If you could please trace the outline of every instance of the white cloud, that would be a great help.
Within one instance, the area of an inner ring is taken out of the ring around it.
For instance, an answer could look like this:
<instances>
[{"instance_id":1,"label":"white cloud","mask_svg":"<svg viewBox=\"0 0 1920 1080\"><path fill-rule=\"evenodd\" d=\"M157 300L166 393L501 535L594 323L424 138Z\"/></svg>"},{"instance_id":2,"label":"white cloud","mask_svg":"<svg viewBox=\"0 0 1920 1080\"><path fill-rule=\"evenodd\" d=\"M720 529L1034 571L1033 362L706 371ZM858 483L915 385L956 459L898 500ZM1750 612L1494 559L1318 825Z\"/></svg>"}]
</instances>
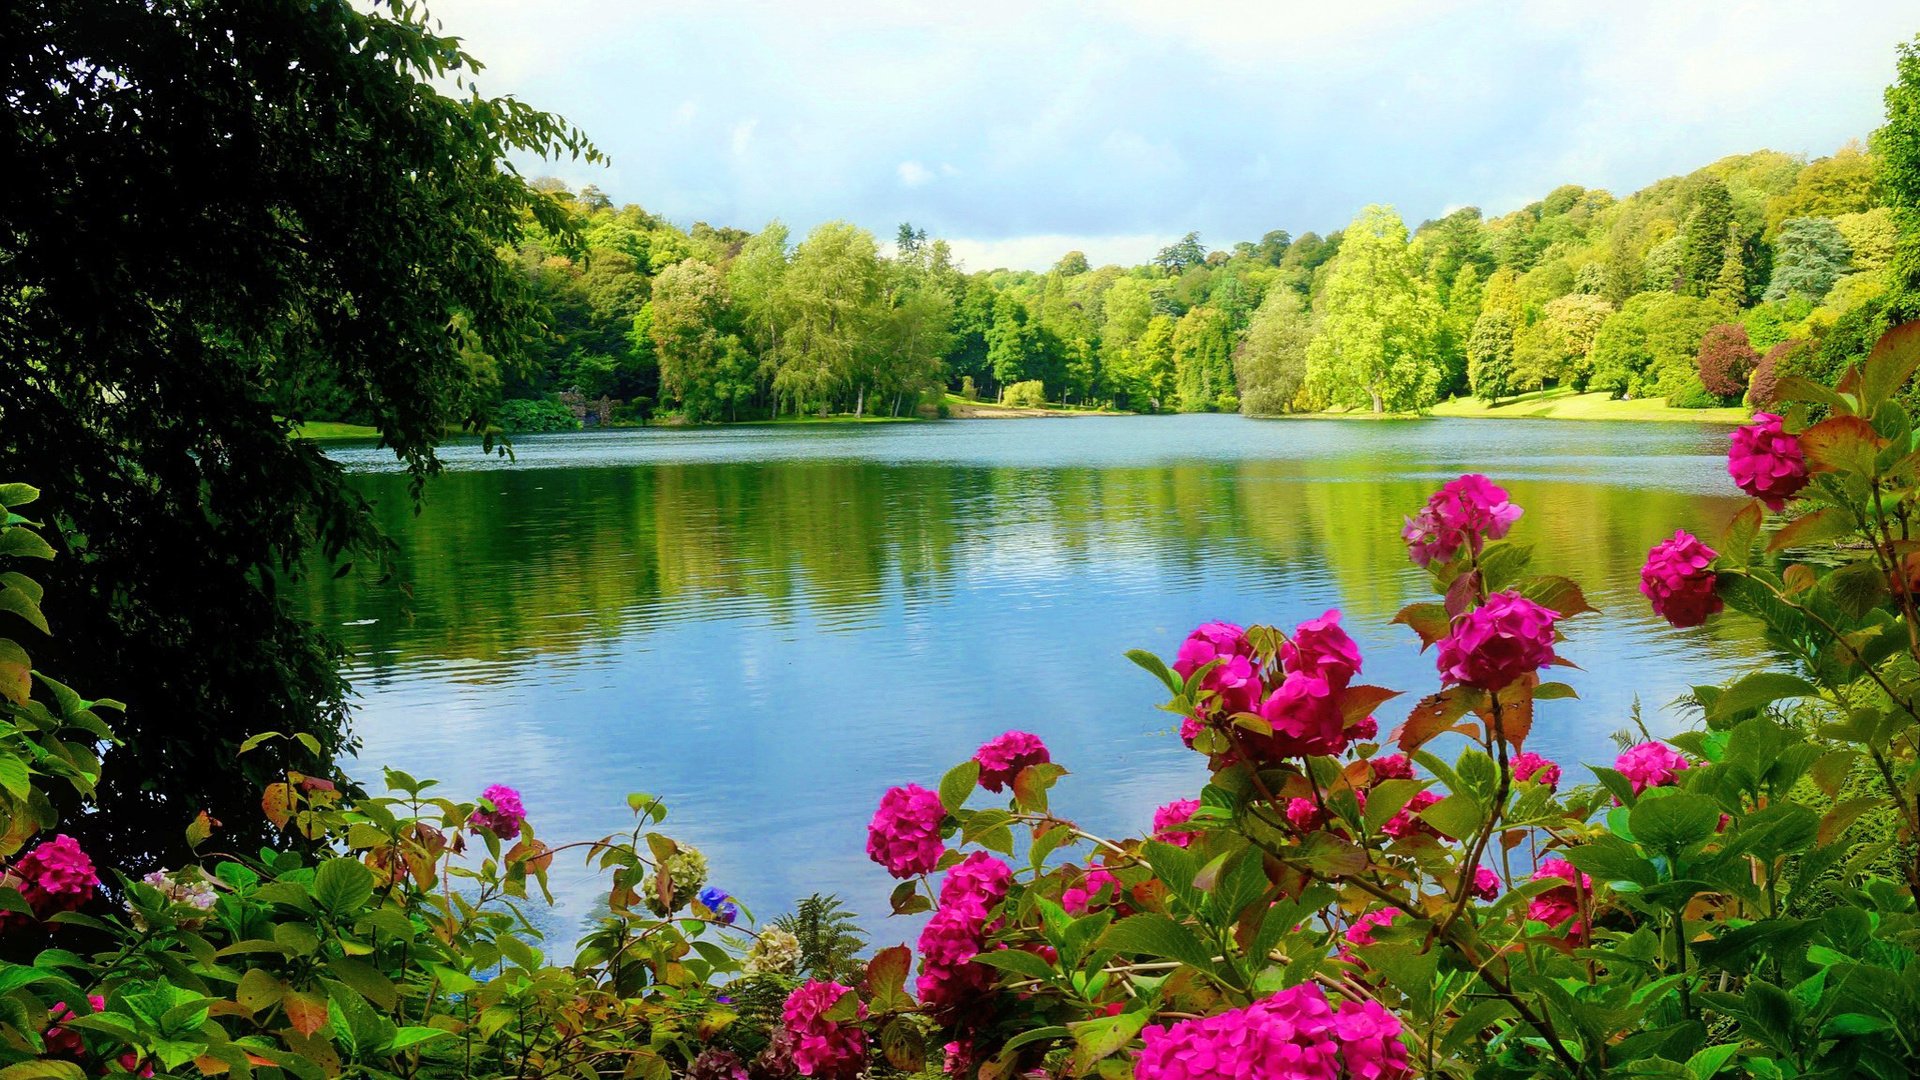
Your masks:
<instances>
[{"instance_id":1,"label":"white cloud","mask_svg":"<svg viewBox=\"0 0 1920 1080\"><path fill-rule=\"evenodd\" d=\"M737 157L744 156L749 149L759 122L757 118L739 122L731 129L730 142L732 153Z\"/></svg>"},{"instance_id":2,"label":"white cloud","mask_svg":"<svg viewBox=\"0 0 1920 1080\"><path fill-rule=\"evenodd\" d=\"M919 187L931 181L934 177L934 173L925 166L916 161L909 160L900 162L896 170L901 183L908 187Z\"/></svg>"},{"instance_id":3,"label":"white cloud","mask_svg":"<svg viewBox=\"0 0 1920 1080\"><path fill-rule=\"evenodd\" d=\"M1176 239L1177 235L1153 234L1114 235L1078 235L1046 234L987 240L950 238L949 243L956 257L968 271L1000 269L1046 270L1068 251L1078 250L1084 253L1092 266L1111 264L1131 265L1143 262Z\"/></svg>"}]
</instances>

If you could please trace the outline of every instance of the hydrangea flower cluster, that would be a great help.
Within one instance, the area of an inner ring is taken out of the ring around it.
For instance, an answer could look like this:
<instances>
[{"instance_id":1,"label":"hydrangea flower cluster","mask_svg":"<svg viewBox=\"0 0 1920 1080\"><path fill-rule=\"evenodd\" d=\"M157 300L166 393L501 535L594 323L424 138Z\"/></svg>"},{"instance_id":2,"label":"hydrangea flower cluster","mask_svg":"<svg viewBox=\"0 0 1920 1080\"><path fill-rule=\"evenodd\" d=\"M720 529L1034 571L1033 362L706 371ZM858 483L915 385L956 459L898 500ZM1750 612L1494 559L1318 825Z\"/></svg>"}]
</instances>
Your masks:
<instances>
[{"instance_id":1,"label":"hydrangea flower cluster","mask_svg":"<svg viewBox=\"0 0 1920 1080\"><path fill-rule=\"evenodd\" d=\"M1479 474L1468 474L1448 483L1435 493L1418 513L1406 519L1402 534L1414 562L1424 567L1436 560L1449 562L1463 546L1478 555L1485 540L1503 538L1522 515L1522 509L1510 502L1506 491Z\"/></svg>"},{"instance_id":2,"label":"hydrangea flower cluster","mask_svg":"<svg viewBox=\"0 0 1920 1080\"><path fill-rule=\"evenodd\" d=\"M642 891L649 909L659 916L664 918L699 895L708 878L708 864L702 852L688 845L680 844L642 884ZM664 899L659 882L661 872L667 876L668 889Z\"/></svg>"},{"instance_id":3,"label":"hydrangea flower cluster","mask_svg":"<svg viewBox=\"0 0 1920 1080\"><path fill-rule=\"evenodd\" d=\"M716 886L709 886L698 891L698 902L710 912L715 920L724 925L732 925L739 917L739 908L731 895Z\"/></svg>"},{"instance_id":4,"label":"hydrangea flower cluster","mask_svg":"<svg viewBox=\"0 0 1920 1080\"><path fill-rule=\"evenodd\" d=\"M1543 860L1531 876L1534 881L1560 880L1567 883L1549 889L1530 900L1526 917L1558 928L1571 922L1568 933L1576 937L1584 936L1585 926L1582 917L1581 895L1591 893L1591 879L1564 859L1551 857Z\"/></svg>"},{"instance_id":5,"label":"hydrangea flower cluster","mask_svg":"<svg viewBox=\"0 0 1920 1080\"><path fill-rule=\"evenodd\" d=\"M1345 749L1348 741L1343 716L1332 687L1322 678L1293 671L1287 674L1277 689L1259 705L1258 714L1272 727L1272 736L1266 741L1270 754L1276 758L1316 755L1337 755Z\"/></svg>"},{"instance_id":6,"label":"hydrangea flower cluster","mask_svg":"<svg viewBox=\"0 0 1920 1080\"><path fill-rule=\"evenodd\" d=\"M690 1065L685 1075L685 1080L749 1080L751 1074L744 1061L731 1051L715 1047L709 1047L701 1052Z\"/></svg>"},{"instance_id":7,"label":"hydrangea flower cluster","mask_svg":"<svg viewBox=\"0 0 1920 1080\"><path fill-rule=\"evenodd\" d=\"M769 927L760 931L750 948L743 962L744 969L750 974L790 974L796 970L800 956L800 947L797 939L790 931L777 927Z\"/></svg>"},{"instance_id":8,"label":"hydrangea flower cluster","mask_svg":"<svg viewBox=\"0 0 1920 1080\"><path fill-rule=\"evenodd\" d=\"M942 907L968 903L977 905L984 913L1004 900L1008 893L1012 878L1012 868L1005 862L985 852L974 852L947 870L940 885L939 900Z\"/></svg>"},{"instance_id":9,"label":"hydrangea flower cluster","mask_svg":"<svg viewBox=\"0 0 1920 1080\"><path fill-rule=\"evenodd\" d=\"M67 1023L75 1015L65 1002L57 1002L48 1011L49 1026L42 1035L48 1057L77 1059L84 1053L85 1047L81 1032ZM106 1010L105 996L94 994L87 997L93 1013L97 1013Z\"/></svg>"},{"instance_id":10,"label":"hydrangea flower cluster","mask_svg":"<svg viewBox=\"0 0 1920 1080\"><path fill-rule=\"evenodd\" d=\"M1560 615L1513 591L1505 591L1492 594L1485 603L1458 620L1451 634L1439 643L1437 665L1444 682L1459 683L1493 692L1500 691L1527 674L1548 666L1555 661L1553 628Z\"/></svg>"},{"instance_id":11,"label":"hydrangea flower cluster","mask_svg":"<svg viewBox=\"0 0 1920 1080\"><path fill-rule=\"evenodd\" d=\"M1087 914L1096 904L1113 902L1119 898L1121 891L1120 881L1103 866L1093 866L1088 868L1079 881L1062 892L1062 907L1070 914L1077 916Z\"/></svg>"},{"instance_id":12,"label":"hydrangea flower cluster","mask_svg":"<svg viewBox=\"0 0 1920 1080\"><path fill-rule=\"evenodd\" d=\"M1424 810L1440 801L1440 797L1431 791L1423 790L1415 793L1401 810L1397 811L1382 827L1382 832L1389 837L1400 839L1419 833L1437 836L1444 835L1419 815Z\"/></svg>"},{"instance_id":13,"label":"hydrangea flower cluster","mask_svg":"<svg viewBox=\"0 0 1920 1080\"><path fill-rule=\"evenodd\" d=\"M1714 593L1717 575L1709 568L1717 553L1686 530L1677 530L1673 537L1656 545L1650 550L1640 576L1640 590L1650 601L1654 611L1678 628L1697 627L1724 608L1723 601Z\"/></svg>"},{"instance_id":14,"label":"hydrangea flower cluster","mask_svg":"<svg viewBox=\"0 0 1920 1080\"><path fill-rule=\"evenodd\" d=\"M1630 781L1636 794L1650 787L1668 786L1677 782L1678 774L1689 767L1687 760L1675 750L1658 741L1640 743L1619 755L1614 768Z\"/></svg>"},{"instance_id":15,"label":"hydrangea flower cluster","mask_svg":"<svg viewBox=\"0 0 1920 1080\"><path fill-rule=\"evenodd\" d=\"M1385 908L1366 912L1359 916L1345 932L1344 936L1349 945L1368 946L1376 943L1375 931L1389 927L1401 913L1397 909Z\"/></svg>"},{"instance_id":16,"label":"hydrangea flower cluster","mask_svg":"<svg viewBox=\"0 0 1920 1080\"><path fill-rule=\"evenodd\" d=\"M1316 984L1304 983L1242 1008L1203 1018L1184 1020L1169 1027L1149 1026L1142 1033L1143 1045L1135 1069L1136 1080L1338 1080L1342 1076L1376 1080L1397 1080L1408 1075L1408 1051L1399 1037L1401 1022L1375 1002L1343 1002L1336 1011Z\"/></svg>"},{"instance_id":17,"label":"hydrangea flower cluster","mask_svg":"<svg viewBox=\"0 0 1920 1080\"><path fill-rule=\"evenodd\" d=\"M1340 627L1341 611L1331 608L1318 618L1306 621L1297 626L1292 637L1281 646L1280 657L1285 670L1323 679L1336 691L1345 689L1362 667L1362 659L1357 643Z\"/></svg>"},{"instance_id":18,"label":"hydrangea flower cluster","mask_svg":"<svg viewBox=\"0 0 1920 1080\"><path fill-rule=\"evenodd\" d=\"M1172 668L1184 680L1211 661L1222 661L1202 681L1202 688L1213 692L1212 712L1223 715L1252 711L1261 699L1263 691L1256 657L1244 629L1233 623L1213 622L1197 627L1180 646Z\"/></svg>"},{"instance_id":19,"label":"hydrangea flower cluster","mask_svg":"<svg viewBox=\"0 0 1920 1080\"><path fill-rule=\"evenodd\" d=\"M811 980L794 990L786 1000L782 1012L784 1028L791 1041L791 1058L800 1075L828 1080L847 1080L858 1075L865 1066L867 1035L862 1028L829 1020L824 1017L851 988L834 982ZM857 1014L864 1019L866 1008L863 1002Z\"/></svg>"},{"instance_id":20,"label":"hydrangea flower cluster","mask_svg":"<svg viewBox=\"0 0 1920 1080\"><path fill-rule=\"evenodd\" d=\"M1023 731L1008 731L982 745L973 757L980 767L978 782L983 789L996 793L1002 792L1028 766L1051 762L1049 751L1037 736Z\"/></svg>"},{"instance_id":21,"label":"hydrangea flower cluster","mask_svg":"<svg viewBox=\"0 0 1920 1080\"><path fill-rule=\"evenodd\" d=\"M1285 812L1288 822L1296 829L1304 833L1318 829L1326 820L1318 805L1311 799L1304 797L1294 797L1288 801Z\"/></svg>"},{"instance_id":22,"label":"hydrangea flower cluster","mask_svg":"<svg viewBox=\"0 0 1920 1080\"><path fill-rule=\"evenodd\" d=\"M1199 834L1194 831L1179 830L1175 827L1189 821L1200 806L1198 799L1185 799L1171 802L1157 808L1153 818L1153 834L1155 839L1179 847L1187 847Z\"/></svg>"},{"instance_id":23,"label":"hydrangea flower cluster","mask_svg":"<svg viewBox=\"0 0 1920 1080\"><path fill-rule=\"evenodd\" d=\"M916 986L922 1004L937 1009L954 1008L978 999L991 988L994 976L987 967L970 963L985 947L990 912L1006 897L1013 877L1010 865L983 852L975 852L948 870L939 888L940 906L924 928L918 943L922 968Z\"/></svg>"},{"instance_id":24,"label":"hydrangea flower cluster","mask_svg":"<svg viewBox=\"0 0 1920 1080\"><path fill-rule=\"evenodd\" d=\"M1477 866L1475 870L1472 884L1469 890L1469 895L1480 900L1491 901L1497 898L1500 892L1501 881L1497 873L1484 866Z\"/></svg>"},{"instance_id":25,"label":"hydrangea flower cluster","mask_svg":"<svg viewBox=\"0 0 1920 1080\"><path fill-rule=\"evenodd\" d=\"M1413 762L1404 754L1390 754L1371 759L1372 778L1375 783L1393 779L1414 779Z\"/></svg>"},{"instance_id":26,"label":"hydrangea flower cluster","mask_svg":"<svg viewBox=\"0 0 1920 1080\"><path fill-rule=\"evenodd\" d=\"M1759 499L1771 509L1777 511L1808 483L1808 468L1798 438L1783 431L1781 417L1774 413L1755 413L1750 424L1735 429L1731 436L1731 445L1727 466L1729 475L1742 490Z\"/></svg>"},{"instance_id":27,"label":"hydrangea flower cluster","mask_svg":"<svg viewBox=\"0 0 1920 1080\"><path fill-rule=\"evenodd\" d=\"M485 789L482 794L483 805L472 813L467 820L470 825L485 830L501 840L512 840L519 836L527 817L518 791L505 785L495 784Z\"/></svg>"},{"instance_id":28,"label":"hydrangea flower cluster","mask_svg":"<svg viewBox=\"0 0 1920 1080\"><path fill-rule=\"evenodd\" d=\"M182 904L209 913L216 903L217 895L211 881L198 866L190 866L177 871L157 870L149 873L142 878L143 883L160 891L170 904ZM129 900L126 906L131 921L136 928L143 931L148 929L147 921ZM204 918L187 917L178 921L182 927L191 929L204 923Z\"/></svg>"},{"instance_id":29,"label":"hydrangea flower cluster","mask_svg":"<svg viewBox=\"0 0 1920 1080\"><path fill-rule=\"evenodd\" d=\"M892 876L902 879L933 871L946 850L939 829L946 813L936 793L911 783L901 787L890 788L884 795L868 830L867 852L872 860L888 870Z\"/></svg>"},{"instance_id":30,"label":"hydrangea flower cluster","mask_svg":"<svg viewBox=\"0 0 1920 1080\"><path fill-rule=\"evenodd\" d=\"M1519 781L1542 784L1550 789L1556 789L1562 775L1561 768L1558 764L1533 751L1523 751L1514 755L1509 763L1513 777Z\"/></svg>"},{"instance_id":31,"label":"hydrangea flower cluster","mask_svg":"<svg viewBox=\"0 0 1920 1080\"><path fill-rule=\"evenodd\" d=\"M92 861L72 837L62 834L44 841L17 859L0 879L0 883L16 888L31 908L35 917L43 920L57 913L77 910L95 895L100 883ZM0 911L0 928L27 922L24 913Z\"/></svg>"}]
</instances>

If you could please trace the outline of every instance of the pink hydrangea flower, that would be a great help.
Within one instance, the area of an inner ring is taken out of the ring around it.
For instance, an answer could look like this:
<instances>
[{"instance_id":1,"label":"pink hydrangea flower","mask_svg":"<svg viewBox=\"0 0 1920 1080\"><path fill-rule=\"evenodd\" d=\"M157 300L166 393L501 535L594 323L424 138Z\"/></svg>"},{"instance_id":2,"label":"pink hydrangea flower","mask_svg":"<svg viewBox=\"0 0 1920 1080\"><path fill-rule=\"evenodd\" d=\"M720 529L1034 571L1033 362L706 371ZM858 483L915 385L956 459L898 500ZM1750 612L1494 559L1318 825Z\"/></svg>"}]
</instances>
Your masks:
<instances>
[{"instance_id":1,"label":"pink hydrangea flower","mask_svg":"<svg viewBox=\"0 0 1920 1080\"><path fill-rule=\"evenodd\" d=\"M1654 611L1679 628L1699 626L1710 616L1722 610L1724 602L1714 593L1717 575L1709 568L1717 553L1686 530L1677 530L1673 537L1653 546L1640 574L1640 590L1649 600Z\"/></svg>"},{"instance_id":2,"label":"pink hydrangea flower","mask_svg":"<svg viewBox=\"0 0 1920 1080\"><path fill-rule=\"evenodd\" d=\"M1485 540L1503 538L1524 511L1509 501L1506 491L1479 474L1468 474L1448 483L1432 496L1420 511L1406 520L1402 534L1414 562L1424 567L1437 559L1443 563L1453 558L1464 545L1477 555Z\"/></svg>"},{"instance_id":3,"label":"pink hydrangea flower","mask_svg":"<svg viewBox=\"0 0 1920 1080\"><path fill-rule=\"evenodd\" d=\"M1259 706L1258 714L1272 726L1273 734L1267 741L1274 758L1314 755L1337 755L1346 748L1349 738L1341 711L1332 689L1323 678L1291 672Z\"/></svg>"},{"instance_id":4,"label":"pink hydrangea flower","mask_svg":"<svg viewBox=\"0 0 1920 1080\"><path fill-rule=\"evenodd\" d=\"M1413 762L1406 755L1392 754L1373 758L1370 763L1374 783L1392 779L1414 779Z\"/></svg>"},{"instance_id":5,"label":"pink hydrangea flower","mask_svg":"<svg viewBox=\"0 0 1920 1080\"><path fill-rule=\"evenodd\" d=\"M943 906L928 921L917 942L921 960L921 972L916 982L916 990L923 1005L937 1009L945 1009L968 1004L985 994L994 982L993 970L970 962L985 948L986 910L976 899L968 899Z\"/></svg>"},{"instance_id":6,"label":"pink hydrangea flower","mask_svg":"<svg viewBox=\"0 0 1920 1080\"><path fill-rule=\"evenodd\" d=\"M1021 731L1008 731L982 745L973 757L980 767L978 782L982 788L991 792L999 793L1015 779L1022 770L1032 765L1047 763L1051 760L1048 750L1037 736Z\"/></svg>"},{"instance_id":7,"label":"pink hydrangea flower","mask_svg":"<svg viewBox=\"0 0 1920 1080\"><path fill-rule=\"evenodd\" d=\"M1511 758L1510 765L1511 773L1518 781L1538 783L1555 790L1562 776L1560 765L1532 751L1522 751Z\"/></svg>"},{"instance_id":8,"label":"pink hydrangea flower","mask_svg":"<svg viewBox=\"0 0 1920 1080\"><path fill-rule=\"evenodd\" d=\"M1475 870L1472 884L1468 892L1472 897L1487 901L1495 900L1500 893L1501 881L1497 873L1484 866L1478 866Z\"/></svg>"},{"instance_id":9,"label":"pink hydrangea flower","mask_svg":"<svg viewBox=\"0 0 1920 1080\"><path fill-rule=\"evenodd\" d=\"M16 888L32 909L35 917L43 920L57 913L77 910L96 895L100 882L92 861L72 837L62 834L46 840L19 857L0 879L0 883ZM17 912L0 912L0 928L28 923L27 916Z\"/></svg>"},{"instance_id":10,"label":"pink hydrangea flower","mask_svg":"<svg viewBox=\"0 0 1920 1080\"><path fill-rule=\"evenodd\" d=\"M1493 692L1500 691L1524 675L1550 665L1555 660L1553 627L1560 615L1513 591L1495 592L1484 604L1456 622L1453 632L1439 643L1437 666L1444 682L1461 683Z\"/></svg>"},{"instance_id":11,"label":"pink hydrangea flower","mask_svg":"<svg viewBox=\"0 0 1920 1080\"><path fill-rule=\"evenodd\" d=\"M523 827L526 817L520 794L514 788L495 783L482 792L481 800L492 805L491 811L482 806L474 810L467 819L470 825L483 829L502 840L511 840L518 837Z\"/></svg>"},{"instance_id":12,"label":"pink hydrangea flower","mask_svg":"<svg viewBox=\"0 0 1920 1080\"><path fill-rule=\"evenodd\" d=\"M883 796L878 809L869 826L867 849L870 858L898 879L933 871L945 850L939 831L945 813L937 794L914 784L889 789Z\"/></svg>"},{"instance_id":13,"label":"pink hydrangea flower","mask_svg":"<svg viewBox=\"0 0 1920 1080\"><path fill-rule=\"evenodd\" d=\"M1252 711L1263 694L1256 658L1243 628L1231 623L1214 622L1204 624L1192 632L1180 647L1172 668L1182 679L1188 678L1200 668L1217 659L1223 662L1208 674L1201 685L1215 694L1212 706L1214 711L1227 714Z\"/></svg>"},{"instance_id":14,"label":"pink hydrangea flower","mask_svg":"<svg viewBox=\"0 0 1920 1080\"><path fill-rule=\"evenodd\" d=\"M1550 857L1542 861L1531 877L1534 881L1560 880L1566 882L1534 897L1529 903L1527 918L1558 928L1572 920L1571 934L1577 937L1584 933L1584 923L1581 919L1581 895L1591 891L1591 879L1564 859Z\"/></svg>"},{"instance_id":15,"label":"pink hydrangea flower","mask_svg":"<svg viewBox=\"0 0 1920 1080\"><path fill-rule=\"evenodd\" d=\"M42 1033L47 1056L77 1060L86 1050L81 1032L67 1024L74 1014L65 1002L57 1002L48 1011L49 1027ZM103 995L87 995L91 1010L96 1013L104 1011L107 1006Z\"/></svg>"},{"instance_id":16,"label":"pink hydrangea flower","mask_svg":"<svg viewBox=\"0 0 1920 1080\"><path fill-rule=\"evenodd\" d=\"M1437 836L1444 835L1419 816L1420 812L1440 801L1440 796L1430 791L1423 790L1415 793L1405 806L1391 817L1382 827L1382 832L1389 837L1400 839L1422 832Z\"/></svg>"},{"instance_id":17,"label":"pink hydrangea flower","mask_svg":"<svg viewBox=\"0 0 1920 1080\"><path fill-rule=\"evenodd\" d=\"M1179 847L1187 847L1198 834L1194 831L1182 831L1174 828L1191 819L1200 806L1199 799L1185 799L1171 802L1156 809L1153 820L1154 839Z\"/></svg>"},{"instance_id":18,"label":"pink hydrangea flower","mask_svg":"<svg viewBox=\"0 0 1920 1080\"><path fill-rule=\"evenodd\" d=\"M1358 646L1340 626L1341 612L1337 609L1330 609L1318 618L1303 622L1297 626L1291 639L1281 646L1280 655L1284 669L1288 672L1321 677L1336 691L1345 689L1362 667L1362 658Z\"/></svg>"},{"instance_id":19,"label":"pink hydrangea flower","mask_svg":"<svg viewBox=\"0 0 1920 1080\"><path fill-rule=\"evenodd\" d=\"M974 1050L971 1040L963 1037L947 1043L943 1049L943 1072L949 1077L960 1077L971 1072L974 1061Z\"/></svg>"},{"instance_id":20,"label":"pink hydrangea flower","mask_svg":"<svg viewBox=\"0 0 1920 1080\"><path fill-rule=\"evenodd\" d=\"M1326 821L1317 804L1311 799L1303 797L1296 797L1289 800L1285 810L1286 818L1294 827L1302 832L1308 832L1318 828Z\"/></svg>"},{"instance_id":21,"label":"pink hydrangea flower","mask_svg":"<svg viewBox=\"0 0 1920 1080\"><path fill-rule=\"evenodd\" d=\"M1366 912L1359 916L1343 935L1349 944L1359 946L1368 946L1376 943L1375 931L1389 927L1401 913L1397 909L1385 908Z\"/></svg>"},{"instance_id":22,"label":"pink hydrangea flower","mask_svg":"<svg viewBox=\"0 0 1920 1080\"><path fill-rule=\"evenodd\" d=\"M1399 1037L1400 1020L1374 1003L1343 1002L1337 1012L1316 984L1306 982L1244 1007L1163 1027L1151 1024L1141 1032L1143 1045L1134 1070L1135 1080L1338 1080L1342 1075L1374 1080L1399 1080L1407 1075L1408 1051Z\"/></svg>"},{"instance_id":23,"label":"pink hydrangea flower","mask_svg":"<svg viewBox=\"0 0 1920 1080\"><path fill-rule=\"evenodd\" d=\"M1808 483L1808 470L1799 440L1783 430L1781 416L1763 412L1754 414L1752 423L1735 429L1731 436L1731 445L1727 466L1729 475L1742 490L1764 502L1771 509L1777 511Z\"/></svg>"},{"instance_id":24,"label":"pink hydrangea flower","mask_svg":"<svg viewBox=\"0 0 1920 1080\"><path fill-rule=\"evenodd\" d=\"M1121 892L1120 881L1105 867L1095 866L1088 869L1078 883L1065 889L1062 895L1062 906L1067 913L1075 916L1087 914L1096 904L1111 903L1118 899Z\"/></svg>"},{"instance_id":25,"label":"pink hydrangea flower","mask_svg":"<svg viewBox=\"0 0 1920 1080\"><path fill-rule=\"evenodd\" d=\"M1689 767L1687 760L1677 752L1663 743L1655 741L1636 745L1617 757L1614 767L1630 781L1636 794L1650 787L1670 786L1677 781L1678 774Z\"/></svg>"},{"instance_id":26,"label":"pink hydrangea flower","mask_svg":"<svg viewBox=\"0 0 1920 1080\"><path fill-rule=\"evenodd\" d=\"M812 980L795 989L785 1002L782 1013L784 1029L790 1038L793 1063L801 1075L826 1080L847 1080L859 1074L865 1064L867 1035L858 1027L829 1020L824 1017L850 988L834 982ZM867 1009L862 1003L857 1014L864 1018Z\"/></svg>"},{"instance_id":27,"label":"pink hydrangea flower","mask_svg":"<svg viewBox=\"0 0 1920 1080\"><path fill-rule=\"evenodd\" d=\"M1365 741L1374 739L1378 733L1378 726L1376 718L1372 716L1368 716L1348 726L1346 730L1346 737L1351 741Z\"/></svg>"},{"instance_id":28,"label":"pink hydrangea flower","mask_svg":"<svg viewBox=\"0 0 1920 1080\"><path fill-rule=\"evenodd\" d=\"M1012 869L1007 863L985 852L974 852L947 870L940 885L939 900L942 907L969 902L978 906L984 914L1006 898L1012 878Z\"/></svg>"}]
</instances>

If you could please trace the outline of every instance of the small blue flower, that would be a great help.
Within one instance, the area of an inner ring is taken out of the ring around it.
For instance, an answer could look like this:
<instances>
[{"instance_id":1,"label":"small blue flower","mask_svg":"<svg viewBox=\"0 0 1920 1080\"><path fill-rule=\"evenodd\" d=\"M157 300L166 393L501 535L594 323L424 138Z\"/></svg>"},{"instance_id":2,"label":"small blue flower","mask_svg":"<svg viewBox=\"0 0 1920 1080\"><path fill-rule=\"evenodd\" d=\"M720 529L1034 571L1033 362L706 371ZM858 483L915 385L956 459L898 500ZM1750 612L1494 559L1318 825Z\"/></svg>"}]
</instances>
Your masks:
<instances>
[{"instance_id":1,"label":"small blue flower","mask_svg":"<svg viewBox=\"0 0 1920 1080\"><path fill-rule=\"evenodd\" d=\"M739 911L729 894L715 886L707 886L698 895L699 902L710 911L719 922L730 925L738 918Z\"/></svg>"}]
</instances>

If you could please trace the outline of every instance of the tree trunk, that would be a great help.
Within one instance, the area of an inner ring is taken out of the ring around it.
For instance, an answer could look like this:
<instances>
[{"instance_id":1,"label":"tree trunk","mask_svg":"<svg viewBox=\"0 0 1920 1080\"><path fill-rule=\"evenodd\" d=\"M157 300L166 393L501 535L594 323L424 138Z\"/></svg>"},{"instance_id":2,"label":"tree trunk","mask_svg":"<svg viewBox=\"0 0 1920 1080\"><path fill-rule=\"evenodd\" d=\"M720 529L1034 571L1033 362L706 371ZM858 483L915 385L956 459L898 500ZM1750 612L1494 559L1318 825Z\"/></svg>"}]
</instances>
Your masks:
<instances>
[{"instance_id":1,"label":"tree trunk","mask_svg":"<svg viewBox=\"0 0 1920 1080\"><path fill-rule=\"evenodd\" d=\"M1372 401L1372 409L1373 413L1378 414L1383 412L1383 402L1381 396L1377 390L1369 390Z\"/></svg>"},{"instance_id":2,"label":"tree trunk","mask_svg":"<svg viewBox=\"0 0 1920 1080\"><path fill-rule=\"evenodd\" d=\"M857 389L856 407L854 411L854 415L856 419L863 415L864 405L864 383Z\"/></svg>"}]
</instances>

